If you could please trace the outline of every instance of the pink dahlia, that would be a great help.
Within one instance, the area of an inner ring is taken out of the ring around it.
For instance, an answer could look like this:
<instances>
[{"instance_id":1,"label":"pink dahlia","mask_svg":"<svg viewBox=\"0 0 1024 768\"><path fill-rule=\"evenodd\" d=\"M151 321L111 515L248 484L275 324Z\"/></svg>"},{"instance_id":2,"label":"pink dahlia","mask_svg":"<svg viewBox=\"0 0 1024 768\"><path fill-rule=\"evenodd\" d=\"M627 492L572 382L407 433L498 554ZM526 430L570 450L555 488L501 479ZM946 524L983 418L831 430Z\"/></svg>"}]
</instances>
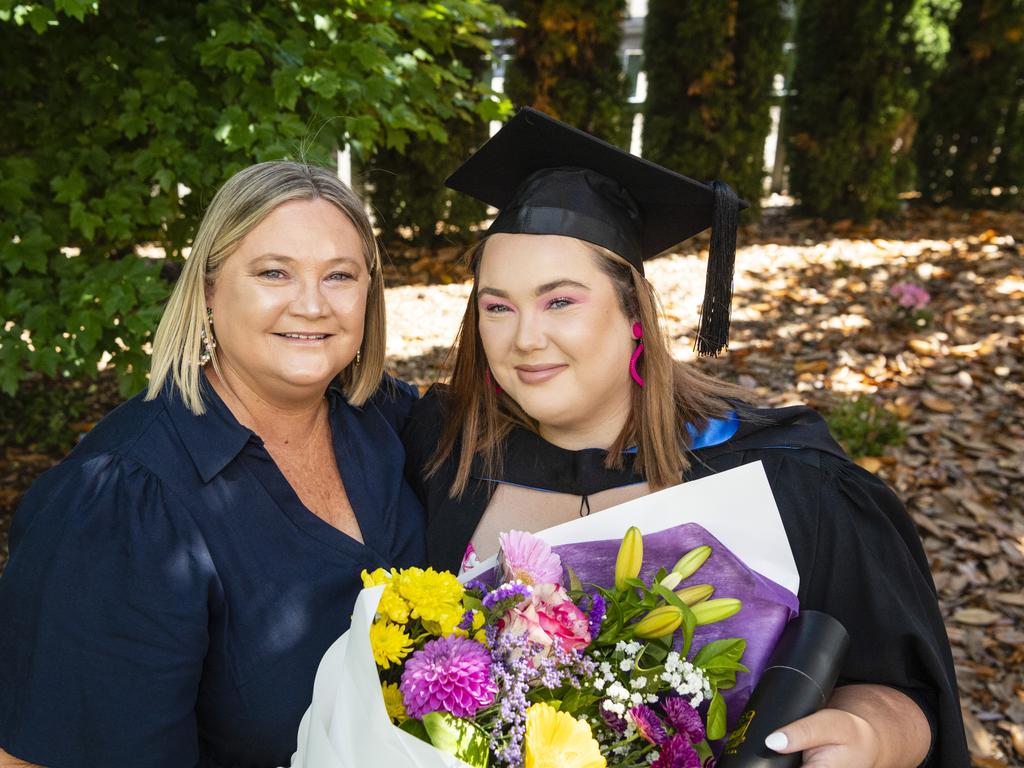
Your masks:
<instances>
[{"instance_id":1,"label":"pink dahlia","mask_svg":"<svg viewBox=\"0 0 1024 768\"><path fill-rule=\"evenodd\" d=\"M562 566L559 556L552 551L550 545L531 534L521 531L510 531L499 535L500 558L504 581L519 580L529 585L562 584Z\"/></svg>"},{"instance_id":2,"label":"pink dahlia","mask_svg":"<svg viewBox=\"0 0 1024 768\"><path fill-rule=\"evenodd\" d=\"M400 684L400 688L407 714L418 719L431 712L444 711L459 717L468 717L493 702L497 689L490 673L490 658L485 646L472 639L452 635L431 640L406 661Z\"/></svg>"}]
</instances>

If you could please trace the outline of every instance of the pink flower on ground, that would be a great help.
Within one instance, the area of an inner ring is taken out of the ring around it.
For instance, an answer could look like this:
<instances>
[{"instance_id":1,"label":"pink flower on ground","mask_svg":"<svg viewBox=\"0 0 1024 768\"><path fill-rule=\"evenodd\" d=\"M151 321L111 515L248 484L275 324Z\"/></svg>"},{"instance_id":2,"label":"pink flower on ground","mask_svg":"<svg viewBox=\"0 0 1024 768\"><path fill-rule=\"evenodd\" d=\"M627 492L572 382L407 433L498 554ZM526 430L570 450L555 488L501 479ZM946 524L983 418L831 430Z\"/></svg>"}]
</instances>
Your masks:
<instances>
[{"instance_id":1,"label":"pink flower on ground","mask_svg":"<svg viewBox=\"0 0 1024 768\"><path fill-rule=\"evenodd\" d=\"M573 650L586 647L591 641L588 616L570 600L564 588L554 583L535 586L531 599L521 603L510 611L505 620L502 631L514 635L523 635L547 651L557 641L563 650Z\"/></svg>"},{"instance_id":2,"label":"pink flower on ground","mask_svg":"<svg viewBox=\"0 0 1024 768\"><path fill-rule=\"evenodd\" d=\"M490 674L490 656L486 648L478 641L454 635L429 641L407 660L401 679L400 689L408 716L419 719L430 712L441 711L448 712L458 717L472 717L479 709L491 705L498 689Z\"/></svg>"},{"instance_id":3,"label":"pink flower on ground","mask_svg":"<svg viewBox=\"0 0 1024 768\"><path fill-rule=\"evenodd\" d=\"M560 559L546 542L526 532L520 531L510 531L499 535L500 561L502 581L519 580L529 585L548 584L562 584L562 567Z\"/></svg>"},{"instance_id":4,"label":"pink flower on ground","mask_svg":"<svg viewBox=\"0 0 1024 768\"><path fill-rule=\"evenodd\" d=\"M930 294L922 287L913 283L905 282L900 282L893 285L890 290L890 294L898 300L900 306L910 309L920 310L930 302Z\"/></svg>"}]
</instances>

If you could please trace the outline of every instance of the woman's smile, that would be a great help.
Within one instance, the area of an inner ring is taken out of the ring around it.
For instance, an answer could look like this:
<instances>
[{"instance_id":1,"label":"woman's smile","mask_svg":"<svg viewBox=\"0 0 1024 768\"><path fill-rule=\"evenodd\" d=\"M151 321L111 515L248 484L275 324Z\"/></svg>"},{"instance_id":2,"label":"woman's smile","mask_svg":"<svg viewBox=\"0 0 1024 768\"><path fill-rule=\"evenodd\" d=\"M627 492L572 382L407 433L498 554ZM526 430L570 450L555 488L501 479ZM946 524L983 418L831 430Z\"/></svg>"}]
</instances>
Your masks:
<instances>
[{"instance_id":1,"label":"woman's smile","mask_svg":"<svg viewBox=\"0 0 1024 768\"><path fill-rule=\"evenodd\" d=\"M517 376L523 384L532 385L544 383L552 379L567 368L568 364L560 363L552 364L520 365L515 367Z\"/></svg>"}]
</instances>

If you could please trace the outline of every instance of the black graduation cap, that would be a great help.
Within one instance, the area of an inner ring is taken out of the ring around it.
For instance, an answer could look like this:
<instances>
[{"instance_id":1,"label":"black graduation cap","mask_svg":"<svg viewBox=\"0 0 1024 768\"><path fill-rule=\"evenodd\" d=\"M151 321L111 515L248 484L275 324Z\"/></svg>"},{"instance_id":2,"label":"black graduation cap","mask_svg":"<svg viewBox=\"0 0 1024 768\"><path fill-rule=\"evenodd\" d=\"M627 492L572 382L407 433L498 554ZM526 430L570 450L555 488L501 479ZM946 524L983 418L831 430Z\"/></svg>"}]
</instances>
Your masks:
<instances>
[{"instance_id":1,"label":"black graduation cap","mask_svg":"<svg viewBox=\"0 0 1024 768\"><path fill-rule=\"evenodd\" d=\"M447 186L500 209L487 233L559 234L574 237L606 248L626 259L643 275L643 262L710 227L712 228L706 291L696 345L699 355L716 355L727 346L738 211L748 206L723 182L702 183L629 153L531 108L523 108L445 181Z\"/></svg>"}]
</instances>

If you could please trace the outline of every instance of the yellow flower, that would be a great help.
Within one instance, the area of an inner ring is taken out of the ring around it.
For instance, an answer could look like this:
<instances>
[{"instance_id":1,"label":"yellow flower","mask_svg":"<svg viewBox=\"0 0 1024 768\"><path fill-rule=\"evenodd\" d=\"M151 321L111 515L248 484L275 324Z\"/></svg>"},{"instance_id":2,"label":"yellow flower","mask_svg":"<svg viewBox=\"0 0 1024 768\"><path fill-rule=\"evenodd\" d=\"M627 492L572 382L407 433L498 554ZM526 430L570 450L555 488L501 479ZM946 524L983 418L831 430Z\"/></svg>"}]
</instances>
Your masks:
<instances>
[{"instance_id":1,"label":"yellow flower","mask_svg":"<svg viewBox=\"0 0 1024 768\"><path fill-rule=\"evenodd\" d=\"M389 716L394 723L399 724L405 721L408 717L405 709L402 695L397 684L393 683L382 683L382 693L386 709Z\"/></svg>"},{"instance_id":2,"label":"yellow flower","mask_svg":"<svg viewBox=\"0 0 1024 768\"><path fill-rule=\"evenodd\" d=\"M372 624L369 632L371 645L376 664L383 669L387 669L393 664L397 664L412 651L412 640L399 625L383 620Z\"/></svg>"},{"instance_id":3,"label":"yellow flower","mask_svg":"<svg viewBox=\"0 0 1024 768\"><path fill-rule=\"evenodd\" d=\"M386 587L381 596L377 609L377 614L397 624L405 624L409 617L409 605L398 595L394 582L394 577L398 574L394 568L389 571L379 568L369 574L364 568L361 574L364 588L382 585Z\"/></svg>"},{"instance_id":4,"label":"yellow flower","mask_svg":"<svg viewBox=\"0 0 1024 768\"><path fill-rule=\"evenodd\" d=\"M599 747L591 732L590 726L567 713L558 711L546 703L535 703L528 709L525 738L525 768L606 768L606 760L600 753Z\"/></svg>"},{"instance_id":5,"label":"yellow flower","mask_svg":"<svg viewBox=\"0 0 1024 768\"><path fill-rule=\"evenodd\" d=\"M454 575L448 572L437 572L432 569L407 568L401 571L395 576L393 583L402 599L409 605L412 617L421 619L426 629L433 634L443 636L452 635L464 612L462 601L464 590Z\"/></svg>"}]
</instances>

